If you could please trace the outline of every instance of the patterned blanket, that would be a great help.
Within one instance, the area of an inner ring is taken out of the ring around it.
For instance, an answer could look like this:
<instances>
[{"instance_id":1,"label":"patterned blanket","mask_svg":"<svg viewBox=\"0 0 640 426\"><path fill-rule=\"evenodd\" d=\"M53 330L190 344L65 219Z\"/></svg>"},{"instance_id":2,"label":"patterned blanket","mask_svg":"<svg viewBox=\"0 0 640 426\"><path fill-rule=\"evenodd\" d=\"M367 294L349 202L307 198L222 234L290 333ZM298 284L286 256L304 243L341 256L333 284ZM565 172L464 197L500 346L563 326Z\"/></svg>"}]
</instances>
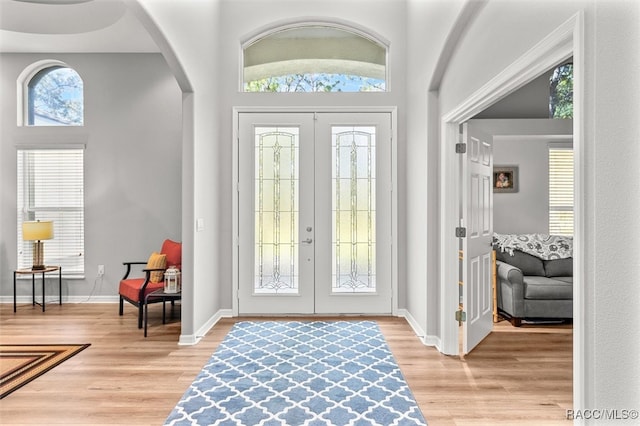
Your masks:
<instances>
[{"instance_id":1,"label":"patterned blanket","mask_svg":"<svg viewBox=\"0 0 640 426\"><path fill-rule=\"evenodd\" d=\"M555 235L539 234L500 234L494 233L493 239L494 245L498 246L502 252L507 252L512 256L515 249L527 253L545 260L570 258L573 257L573 237Z\"/></svg>"}]
</instances>

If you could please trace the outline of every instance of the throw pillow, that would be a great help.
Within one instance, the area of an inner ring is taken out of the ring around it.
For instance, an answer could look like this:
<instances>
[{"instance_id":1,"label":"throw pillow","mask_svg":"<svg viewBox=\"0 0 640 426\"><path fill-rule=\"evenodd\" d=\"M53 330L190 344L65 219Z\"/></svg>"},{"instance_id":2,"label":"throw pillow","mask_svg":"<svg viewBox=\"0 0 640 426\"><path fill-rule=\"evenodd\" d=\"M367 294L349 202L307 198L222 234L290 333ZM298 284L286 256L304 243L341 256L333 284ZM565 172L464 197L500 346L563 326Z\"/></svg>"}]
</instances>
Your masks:
<instances>
[{"instance_id":1,"label":"throw pillow","mask_svg":"<svg viewBox=\"0 0 640 426\"><path fill-rule=\"evenodd\" d=\"M149 258L147 264L146 269L166 269L166 255L153 252ZM151 273L150 278L150 282L157 283L162 282L164 278L164 271L156 271Z\"/></svg>"},{"instance_id":2,"label":"throw pillow","mask_svg":"<svg viewBox=\"0 0 640 426\"><path fill-rule=\"evenodd\" d=\"M174 266L178 268L176 269L181 269L181 259L182 245L180 242L176 242L168 239L163 242L161 253L166 255L166 267Z\"/></svg>"},{"instance_id":3,"label":"throw pillow","mask_svg":"<svg viewBox=\"0 0 640 426\"><path fill-rule=\"evenodd\" d=\"M573 277L573 258L567 258L565 259L561 259L545 260L544 263L545 272L547 277Z\"/></svg>"},{"instance_id":4,"label":"throw pillow","mask_svg":"<svg viewBox=\"0 0 640 426\"><path fill-rule=\"evenodd\" d=\"M498 248L496 251L496 259L514 266L520 269L525 276L544 276L545 272L542 259L521 251L519 250L514 250L514 254L512 257L508 252L503 252Z\"/></svg>"}]
</instances>

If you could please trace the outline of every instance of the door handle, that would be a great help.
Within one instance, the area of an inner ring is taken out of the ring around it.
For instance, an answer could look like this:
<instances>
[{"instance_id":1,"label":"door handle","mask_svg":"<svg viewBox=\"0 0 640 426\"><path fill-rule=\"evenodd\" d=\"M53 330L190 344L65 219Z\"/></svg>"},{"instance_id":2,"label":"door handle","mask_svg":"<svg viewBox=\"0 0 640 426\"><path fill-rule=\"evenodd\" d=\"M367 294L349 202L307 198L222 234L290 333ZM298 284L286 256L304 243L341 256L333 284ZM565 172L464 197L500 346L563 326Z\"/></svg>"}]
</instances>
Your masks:
<instances>
[{"instance_id":1,"label":"door handle","mask_svg":"<svg viewBox=\"0 0 640 426\"><path fill-rule=\"evenodd\" d=\"M307 238L307 239L300 241L303 243L310 244L314 241L310 238Z\"/></svg>"}]
</instances>

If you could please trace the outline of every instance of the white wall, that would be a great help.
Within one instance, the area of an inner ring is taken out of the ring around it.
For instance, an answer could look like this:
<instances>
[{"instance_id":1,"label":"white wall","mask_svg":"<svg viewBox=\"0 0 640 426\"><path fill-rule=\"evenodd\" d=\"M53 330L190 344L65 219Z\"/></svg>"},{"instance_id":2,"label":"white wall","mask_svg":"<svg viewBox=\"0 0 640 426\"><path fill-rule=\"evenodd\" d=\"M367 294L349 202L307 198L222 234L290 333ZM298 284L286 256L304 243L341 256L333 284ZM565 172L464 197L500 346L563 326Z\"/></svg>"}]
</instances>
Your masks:
<instances>
[{"instance_id":1,"label":"white wall","mask_svg":"<svg viewBox=\"0 0 640 426\"><path fill-rule=\"evenodd\" d=\"M181 343L192 344L209 329L220 309L228 307L230 302L224 299L225 287L230 285L228 270L231 244L226 220L229 216L230 183L223 174L229 160L226 156L226 140L221 137L221 108L218 100L220 84L219 75L219 1L186 0L179 2L162 2L151 0L130 0L131 6L139 18L147 28L176 73L183 92L183 120L182 148L185 155L182 198L183 202L183 282ZM201 220L203 228L196 231L196 220Z\"/></svg>"},{"instance_id":2,"label":"white wall","mask_svg":"<svg viewBox=\"0 0 640 426\"><path fill-rule=\"evenodd\" d=\"M146 261L152 251L158 251L165 237L181 241L181 93L161 54L1 54L0 58L1 112L0 166L2 194L0 209L2 217L0 232L0 295L7 300L13 295L11 270L16 268L16 146L22 144L80 142L86 143L85 160L85 279L63 280L63 301L117 301L118 283L124 273L123 261ZM65 62L79 73L84 83L85 125L81 127L17 127L16 84L18 76L28 65L43 59L56 59ZM105 275L101 280L96 278L98 264L105 265ZM30 295L30 285L19 287L18 295ZM50 286L50 290L57 295L57 290Z\"/></svg>"},{"instance_id":3,"label":"white wall","mask_svg":"<svg viewBox=\"0 0 640 426\"><path fill-rule=\"evenodd\" d=\"M585 230L586 258L588 263L586 306L588 318L587 332L589 347L593 351L587 358L586 370L591 372L591 381L586 383L590 400L593 407L637 407L640 400L640 366L637 355L640 351L640 327L628 319L637 315L640 292L637 277L640 272L640 223L637 218L640 207L640 145L637 140L640 133L640 53L640 3L630 0L611 2L596 2L595 10L587 22L593 36L587 39L587 56L588 78L586 91L587 157L586 185L584 195L587 201Z\"/></svg>"},{"instance_id":4,"label":"white wall","mask_svg":"<svg viewBox=\"0 0 640 426\"><path fill-rule=\"evenodd\" d=\"M437 344L440 326L439 309L440 299L437 268L439 219L437 198L438 178L438 165L429 159L438 158L438 144L428 143L433 134L437 140L437 126L429 122L428 117L438 115L437 99L429 92L435 70L439 64L441 53L448 39L451 28L461 12L464 1L435 1L409 0L407 9L408 47L406 72L407 88L407 119L406 123L407 143L406 166L403 170L405 187L402 201L405 205L405 216L400 216L401 242L405 247L406 287L406 310L415 322L414 326L427 344Z\"/></svg>"},{"instance_id":5,"label":"white wall","mask_svg":"<svg viewBox=\"0 0 640 426\"><path fill-rule=\"evenodd\" d=\"M489 2L466 32L449 64L440 92L440 102L443 114L453 109L575 13L580 11L584 17L584 56L576 57L579 70L584 72L585 86L576 95L577 110L584 120L585 128L578 128L578 152L583 168L580 172L583 179L577 189L584 204L580 242L584 249L584 270L581 296L583 319L576 330L578 342L586 347L576 347L576 355L584 379L582 389L584 400L576 403L583 408L602 409L634 409L640 399L640 368L637 362L637 354L640 347L640 330L631 318L636 314L640 291L635 278L640 271L637 255L640 244L640 225L636 219L640 206L640 148L638 143L640 107L637 94L640 90L640 78L638 74L640 45L640 4L630 0L617 1L553 2L553 13L549 13L549 2L517 1L510 2L494 0ZM618 185L620 181L630 183L623 192ZM607 424L601 420L592 424Z\"/></svg>"}]
</instances>

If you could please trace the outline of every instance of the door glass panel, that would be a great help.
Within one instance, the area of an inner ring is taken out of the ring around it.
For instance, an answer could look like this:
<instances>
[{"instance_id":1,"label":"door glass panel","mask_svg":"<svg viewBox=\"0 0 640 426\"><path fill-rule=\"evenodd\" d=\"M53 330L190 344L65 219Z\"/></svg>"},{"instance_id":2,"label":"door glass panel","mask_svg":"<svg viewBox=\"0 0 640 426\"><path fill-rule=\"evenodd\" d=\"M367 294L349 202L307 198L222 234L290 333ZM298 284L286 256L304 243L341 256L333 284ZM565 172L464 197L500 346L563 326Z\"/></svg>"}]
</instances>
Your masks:
<instances>
[{"instance_id":1,"label":"door glass panel","mask_svg":"<svg viewBox=\"0 0 640 426\"><path fill-rule=\"evenodd\" d=\"M332 202L333 226L332 256L333 262L332 293L370 293L376 291L375 251L376 185L376 148L375 144L376 128L372 126L332 126Z\"/></svg>"},{"instance_id":2,"label":"door glass panel","mask_svg":"<svg viewBox=\"0 0 640 426\"><path fill-rule=\"evenodd\" d=\"M299 127L255 127L255 270L254 292L258 294L298 294L298 226L299 196L298 192L299 166Z\"/></svg>"}]
</instances>

